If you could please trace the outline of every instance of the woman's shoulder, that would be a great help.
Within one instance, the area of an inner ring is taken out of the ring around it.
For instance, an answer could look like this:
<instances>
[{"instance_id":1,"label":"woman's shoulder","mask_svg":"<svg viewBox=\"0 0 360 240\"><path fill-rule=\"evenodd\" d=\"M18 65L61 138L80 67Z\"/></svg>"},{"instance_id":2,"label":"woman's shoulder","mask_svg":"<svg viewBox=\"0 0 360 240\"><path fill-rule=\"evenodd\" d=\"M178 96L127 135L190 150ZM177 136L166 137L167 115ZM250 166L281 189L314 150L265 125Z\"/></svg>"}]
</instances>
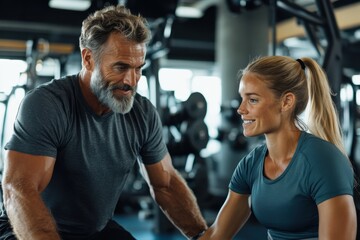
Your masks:
<instances>
[{"instance_id":1,"label":"woman's shoulder","mask_svg":"<svg viewBox=\"0 0 360 240\"><path fill-rule=\"evenodd\" d=\"M309 151L313 153L321 153L328 154L328 153L333 151L340 152L340 150L333 144L319 137L307 132L303 132L300 139L299 143L301 148L306 151Z\"/></svg>"},{"instance_id":2,"label":"woman's shoulder","mask_svg":"<svg viewBox=\"0 0 360 240\"><path fill-rule=\"evenodd\" d=\"M338 159L342 159L347 162L347 157L333 144L325 140L310 133L304 132L301 137L299 144L300 144L299 149L301 156L306 158L308 162L312 165L323 164L327 164L332 161L338 161Z\"/></svg>"}]
</instances>

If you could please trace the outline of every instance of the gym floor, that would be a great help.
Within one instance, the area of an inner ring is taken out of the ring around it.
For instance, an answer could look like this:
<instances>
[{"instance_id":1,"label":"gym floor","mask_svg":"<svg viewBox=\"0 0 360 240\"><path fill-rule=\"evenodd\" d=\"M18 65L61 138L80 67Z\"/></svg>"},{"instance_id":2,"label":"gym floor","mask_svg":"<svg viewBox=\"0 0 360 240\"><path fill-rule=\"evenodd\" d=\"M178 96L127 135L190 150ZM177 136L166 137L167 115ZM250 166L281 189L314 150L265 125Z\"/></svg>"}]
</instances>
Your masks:
<instances>
[{"instance_id":1,"label":"gym floor","mask_svg":"<svg viewBox=\"0 0 360 240\"><path fill-rule=\"evenodd\" d=\"M134 184L129 184L123 192L119 200L114 219L116 221L131 233L137 240L182 240L186 239L169 221L154 203L150 195L146 184L141 176L140 178L135 170L130 180ZM203 179L208 176L201 173L200 169L208 169L206 168L199 168L197 171L197 178L192 180L187 179L189 186L193 188L203 215L210 226L213 223L217 214L226 198L226 194L210 194L209 191L204 192L204 189L208 189L208 181ZM267 231L252 215L245 225L232 240L267 240ZM203 187L197 188L194 186L201 186ZM174 160L174 164L178 163Z\"/></svg>"},{"instance_id":2,"label":"gym floor","mask_svg":"<svg viewBox=\"0 0 360 240\"><path fill-rule=\"evenodd\" d=\"M153 218L146 218L139 217L139 215L135 213L128 214L116 214L114 218L115 220L130 232L131 232L134 237L139 240L182 240L186 239L179 231L173 228L159 233L159 227L155 225L157 221ZM266 229L259 224L254 218L250 217L250 218L246 224L233 240L263 240L267 239L266 234ZM209 218L214 219L217 213L213 212L208 212L204 214L205 218ZM161 222L162 226L168 223Z\"/></svg>"}]
</instances>

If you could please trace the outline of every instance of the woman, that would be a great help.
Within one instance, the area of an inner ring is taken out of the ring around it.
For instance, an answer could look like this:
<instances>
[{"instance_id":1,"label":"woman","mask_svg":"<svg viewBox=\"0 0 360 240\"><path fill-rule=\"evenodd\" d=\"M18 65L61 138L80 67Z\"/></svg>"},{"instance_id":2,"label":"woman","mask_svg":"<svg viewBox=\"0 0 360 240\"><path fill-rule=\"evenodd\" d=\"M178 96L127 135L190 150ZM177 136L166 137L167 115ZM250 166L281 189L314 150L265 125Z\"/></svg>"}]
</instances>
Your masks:
<instances>
[{"instance_id":1,"label":"woman","mask_svg":"<svg viewBox=\"0 0 360 240\"><path fill-rule=\"evenodd\" d=\"M199 239L231 239L247 221L251 213L268 229L268 239L293 239L352 240L356 238L356 213L353 198L354 176L352 168L343 146L340 128L336 111L331 98L331 93L325 73L315 61L309 58L295 59L283 56L270 56L257 59L251 63L242 71L239 92L242 98L238 111L243 121L243 134L248 137L264 134L266 142L253 150L239 162L230 182L228 196L214 223ZM300 116L304 111L308 103L308 127L301 121Z\"/></svg>"}]
</instances>

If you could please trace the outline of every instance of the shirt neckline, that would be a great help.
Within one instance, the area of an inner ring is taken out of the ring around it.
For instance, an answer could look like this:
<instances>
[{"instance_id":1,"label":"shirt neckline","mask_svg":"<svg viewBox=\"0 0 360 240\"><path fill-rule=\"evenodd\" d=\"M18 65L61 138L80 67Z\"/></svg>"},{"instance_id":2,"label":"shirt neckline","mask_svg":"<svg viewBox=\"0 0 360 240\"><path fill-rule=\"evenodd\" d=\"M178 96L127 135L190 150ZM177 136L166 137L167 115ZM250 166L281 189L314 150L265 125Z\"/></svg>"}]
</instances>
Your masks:
<instances>
[{"instance_id":1,"label":"shirt neckline","mask_svg":"<svg viewBox=\"0 0 360 240\"><path fill-rule=\"evenodd\" d=\"M103 119L108 118L108 117L113 115L113 112L111 111L108 112L103 115L98 115L94 112L86 101L81 90L80 83L80 73L78 73L74 79L75 90L79 100L82 106L84 107L86 112L91 115L95 118L99 119Z\"/></svg>"},{"instance_id":2,"label":"shirt neckline","mask_svg":"<svg viewBox=\"0 0 360 240\"><path fill-rule=\"evenodd\" d=\"M294 163L298 158L297 156L300 148L301 148L302 143L306 135L304 131L301 131L300 134L296 149L293 156L288 165L284 171L281 175L274 179L270 179L265 176L264 171L264 165L266 153L268 152L268 149L265 143L264 148L264 149L261 156L261 164L260 169L263 182L267 183L268 184L273 184L279 181L285 177L287 173L290 169Z\"/></svg>"}]
</instances>

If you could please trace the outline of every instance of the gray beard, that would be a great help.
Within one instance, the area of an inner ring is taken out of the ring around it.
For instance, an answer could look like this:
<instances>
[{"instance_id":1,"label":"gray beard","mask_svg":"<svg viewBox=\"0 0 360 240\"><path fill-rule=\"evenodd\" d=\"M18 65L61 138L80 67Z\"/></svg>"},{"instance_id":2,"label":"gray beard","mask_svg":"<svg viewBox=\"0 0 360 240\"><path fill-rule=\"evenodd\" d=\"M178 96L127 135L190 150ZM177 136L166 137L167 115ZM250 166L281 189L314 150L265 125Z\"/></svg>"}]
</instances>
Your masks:
<instances>
[{"instance_id":1,"label":"gray beard","mask_svg":"<svg viewBox=\"0 0 360 240\"><path fill-rule=\"evenodd\" d=\"M133 94L129 97L127 96L123 96L119 98L114 97L113 93L113 89L120 88L123 86L110 86L106 85L106 82L103 77L98 67L97 66L94 70L90 80L90 87L93 93L98 99L102 104L110 108L113 112L118 113L124 114L128 113L131 109L133 105L134 99L136 92L136 86L133 90Z\"/></svg>"}]
</instances>

